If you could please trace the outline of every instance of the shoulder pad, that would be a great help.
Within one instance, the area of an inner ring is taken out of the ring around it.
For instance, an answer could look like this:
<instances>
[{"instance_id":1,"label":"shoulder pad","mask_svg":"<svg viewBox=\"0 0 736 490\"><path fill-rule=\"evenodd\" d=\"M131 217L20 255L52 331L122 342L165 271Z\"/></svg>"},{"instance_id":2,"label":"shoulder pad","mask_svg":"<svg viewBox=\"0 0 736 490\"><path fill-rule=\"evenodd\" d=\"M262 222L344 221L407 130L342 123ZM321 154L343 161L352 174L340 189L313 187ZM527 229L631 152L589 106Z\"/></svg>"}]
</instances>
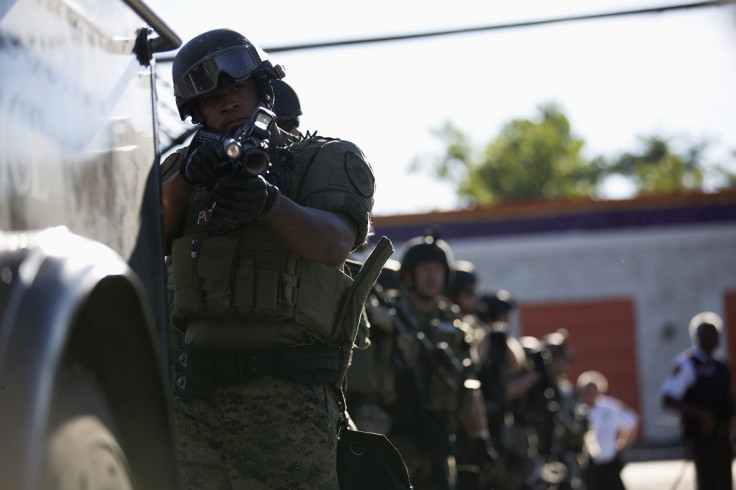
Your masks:
<instances>
[{"instance_id":1,"label":"shoulder pad","mask_svg":"<svg viewBox=\"0 0 736 490\"><path fill-rule=\"evenodd\" d=\"M178 149L167 157L161 165L160 168L161 181L163 182L172 176L175 172L179 170L181 163L186 155L188 148L186 146Z\"/></svg>"},{"instance_id":2,"label":"shoulder pad","mask_svg":"<svg viewBox=\"0 0 736 490\"><path fill-rule=\"evenodd\" d=\"M329 211L347 213L358 225L358 234L353 248L360 246L367 238L375 188L375 178L372 170L358 146L349 141L332 138L314 136L299 141L287 147L297 155L298 167L303 167L303 178L296 196L299 202L308 206Z\"/></svg>"}]
</instances>

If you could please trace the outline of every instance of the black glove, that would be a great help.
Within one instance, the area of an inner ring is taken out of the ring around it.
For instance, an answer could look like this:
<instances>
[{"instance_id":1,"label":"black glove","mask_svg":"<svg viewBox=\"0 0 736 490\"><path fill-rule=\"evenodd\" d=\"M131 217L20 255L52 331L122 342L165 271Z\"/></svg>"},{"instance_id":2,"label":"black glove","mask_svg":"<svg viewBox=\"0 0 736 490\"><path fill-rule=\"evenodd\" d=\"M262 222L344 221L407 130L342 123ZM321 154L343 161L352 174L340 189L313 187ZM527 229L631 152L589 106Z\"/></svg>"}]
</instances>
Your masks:
<instances>
[{"instance_id":1,"label":"black glove","mask_svg":"<svg viewBox=\"0 0 736 490\"><path fill-rule=\"evenodd\" d=\"M215 185L211 198L214 204L212 219L215 226L230 225L236 226L249 223L257 219L262 219L271 215L277 206L280 196L279 189L266 181L261 175L254 176L238 174L231 176L220 178Z\"/></svg>"},{"instance_id":2,"label":"black glove","mask_svg":"<svg viewBox=\"0 0 736 490\"><path fill-rule=\"evenodd\" d=\"M206 186L209 190L213 189L218 179L232 172L232 166L230 162L222 159L218 155L213 142L207 142L199 145L188 152L180 168L180 174L185 181L191 184L200 184Z\"/></svg>"}]
</instances>

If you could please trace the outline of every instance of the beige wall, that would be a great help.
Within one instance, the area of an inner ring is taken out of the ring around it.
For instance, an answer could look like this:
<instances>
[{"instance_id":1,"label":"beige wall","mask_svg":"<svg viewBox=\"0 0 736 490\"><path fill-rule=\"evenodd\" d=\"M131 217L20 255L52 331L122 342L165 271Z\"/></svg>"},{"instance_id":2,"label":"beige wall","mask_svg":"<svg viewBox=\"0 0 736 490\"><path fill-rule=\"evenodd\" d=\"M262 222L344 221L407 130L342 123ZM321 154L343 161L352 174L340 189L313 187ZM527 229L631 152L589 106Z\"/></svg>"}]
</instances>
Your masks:
<instances>
[{"instance_id":1,"label":"beige wall","mask_svg":"<svg viewBox=\"0 0 736 490\"><path fill-rule=\"evenodd\" d=\"M520 303L597 301L615 298L632 298L634 308L640 409L644 422L643 439L653 442L670 442L678 437L677 420L673 413L661 410L658 392L673 357L690 345L687 327L690 318L699 311L711 310L725 316L724 296L736 290L736 223L649 227L626 230L587 232L579 231L493 238L447 239L456 258L475 262L483 289L502 288L509 290ZM725 352L730 332L726 332L723 344ZM723 318L732 325L736 325L736 318ZM513 332L520 333L517 317ZM397 250L403 245L395 242Z\"/></svg>"}]
</instances>

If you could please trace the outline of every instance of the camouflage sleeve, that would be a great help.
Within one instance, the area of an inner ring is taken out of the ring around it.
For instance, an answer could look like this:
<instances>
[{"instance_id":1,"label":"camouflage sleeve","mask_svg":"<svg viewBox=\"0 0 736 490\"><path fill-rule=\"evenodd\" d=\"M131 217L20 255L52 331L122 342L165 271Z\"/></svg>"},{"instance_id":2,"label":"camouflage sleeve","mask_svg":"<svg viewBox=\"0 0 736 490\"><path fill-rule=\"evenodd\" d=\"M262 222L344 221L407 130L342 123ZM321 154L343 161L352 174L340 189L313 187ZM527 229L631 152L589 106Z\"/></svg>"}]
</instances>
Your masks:
<instances>
[{"instance_id":1,"label":"camouflage sleeve","mask_svg":"<svg viewBox=\"0 0 736 490\"><path fill-rule=\"evenodd\" d=\"M334 212L343 212L352 218L358 224L358 233L353 247L356 248L366 241L368 234L371 214L374 202L375 180L373 171L362 152L354 143L341 140L330 140L321 147L303 178L300 194L300 201L305 202L307 206Z\"/></svg>"}]
</instances>

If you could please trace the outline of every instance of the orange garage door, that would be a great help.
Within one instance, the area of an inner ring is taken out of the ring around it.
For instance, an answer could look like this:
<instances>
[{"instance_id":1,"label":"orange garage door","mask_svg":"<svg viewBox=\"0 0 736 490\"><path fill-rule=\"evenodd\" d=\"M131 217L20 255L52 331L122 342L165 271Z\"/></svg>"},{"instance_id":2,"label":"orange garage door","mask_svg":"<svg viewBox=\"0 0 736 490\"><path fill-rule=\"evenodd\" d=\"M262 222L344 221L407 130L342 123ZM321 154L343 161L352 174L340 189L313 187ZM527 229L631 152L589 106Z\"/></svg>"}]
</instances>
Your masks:
<instances>
[{"instance_id":1,"label":"orange garage door","mask_svg":"<svg viewBox=\"0 0 736 490\"><path fill-rule=\"evenodd\" d=\"M612 299L598 301L559 303L525 303L519 308L522 335L540 338L560 328L565 328L569 333L569 341L576 355L576 359L571 365L569 375L573 383L581 372L593 369L602 372L609 380L609 395L620 399L641 414L639 401L638 370L636 353L634 311L632 299ZM639 435L644 434L644 428L640 427Z\"/></svg>"}]
</instances>

